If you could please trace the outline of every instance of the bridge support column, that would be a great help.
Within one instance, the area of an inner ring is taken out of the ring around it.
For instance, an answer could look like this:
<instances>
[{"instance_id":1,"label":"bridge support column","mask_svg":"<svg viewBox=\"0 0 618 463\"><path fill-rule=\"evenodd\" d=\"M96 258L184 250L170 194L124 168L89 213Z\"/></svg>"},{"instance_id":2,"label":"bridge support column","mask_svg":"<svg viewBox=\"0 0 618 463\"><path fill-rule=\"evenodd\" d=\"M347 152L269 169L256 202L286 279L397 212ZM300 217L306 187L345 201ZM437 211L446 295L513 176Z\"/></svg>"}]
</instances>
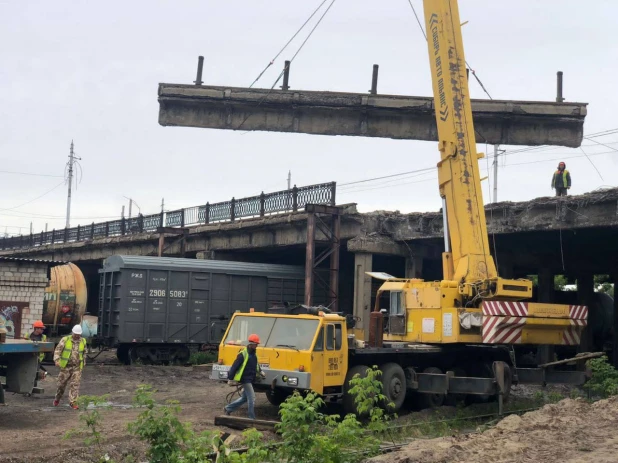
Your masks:
<instances>
[{"instance_id":1,"label":"bridge support column","mask_svg":"<svg viewBox=\"0 0 618 463\"><path fill-rule=\"evenodd\" d=\"M364 331L364 340L368 342L370 314L372 310L371 303L371 277L364 273L372 271L373 254L367 253L359 252L355 253L354 274L354 292L353 313L354 317L358 317L360 320L356 326Z\"/></svg>"},{"instance_id":2,"label":"bridge support column","mask_svg":"<svg viewBox=\"0 0 618 463\"><path fill-rule=\"evenodd\" d=\"M618 270L615 270L612 276L612 280L614 285L614 293L613 298L614 302L613 307L613 343L612 358L614 367L618 368L618 295L615 288L618 288Z\"/></svg>"},{"instance_id":3,"label":"bridge support column","mask_svg":"<svg viewBox=\"0 0 618 463\"><path fill-rule=\"evenodd\" d=\"M423 258L418 256L408 257L405 260L405 278L415 278L422 279L423 271Z\"/></svg>"},{"instance_id":4,"label":"bridge support column","mask_svg":"<svg viewBox=\"0 0 618 463\"><path fill-rule=\"evenodd\" d=\"M554 273L549 269L543 268L539 270L538 277L538 302L549 303L554 302ZM537 350L537 362L540 364L548 363L554 360L554 353L555 351L554 346L549 345L545 346L539 346Z\"/></svg>"}]
</instances>

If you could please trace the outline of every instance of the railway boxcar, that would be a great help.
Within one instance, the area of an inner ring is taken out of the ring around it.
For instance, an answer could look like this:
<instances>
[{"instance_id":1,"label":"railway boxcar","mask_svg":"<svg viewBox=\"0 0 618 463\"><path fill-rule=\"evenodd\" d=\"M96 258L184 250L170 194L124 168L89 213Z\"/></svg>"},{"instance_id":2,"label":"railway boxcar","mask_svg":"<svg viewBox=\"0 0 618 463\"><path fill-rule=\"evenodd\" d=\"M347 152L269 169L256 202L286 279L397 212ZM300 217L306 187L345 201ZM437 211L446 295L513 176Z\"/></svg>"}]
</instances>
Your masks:
<instances>
[{"instance_id":1,"label":"railway boxcar","mask_svg":"<svg viewBox=\"0 0 618 463\"><path fill-rule=\"evenodd\" d=\"M144 363L181 362L188 360L191 351L219 344L234 311L248 312L251 307L264 312L268 307L285 302L292 304L302 303L304 296L304 268L292 266L225 261L114 255L106 259L100 272L100 287L98 333L104 345L117 348L117 356L123 362L129 364L139 360ZM317 300L323 299L323 295L315 294Z\"/></svg>"}]
</instances>

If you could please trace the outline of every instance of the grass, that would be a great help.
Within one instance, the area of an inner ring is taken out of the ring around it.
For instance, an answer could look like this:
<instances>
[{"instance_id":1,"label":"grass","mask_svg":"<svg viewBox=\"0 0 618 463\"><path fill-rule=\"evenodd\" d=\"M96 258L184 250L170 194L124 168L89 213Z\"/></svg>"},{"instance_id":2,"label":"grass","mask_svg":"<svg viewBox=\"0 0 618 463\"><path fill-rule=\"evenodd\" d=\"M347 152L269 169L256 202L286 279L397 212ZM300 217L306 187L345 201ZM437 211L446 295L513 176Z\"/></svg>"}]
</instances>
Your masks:
<instances>
[{"instance_id":1,"label":"grass","mask_svg":"<svg viewBox=\"0 0 618 463\"><path fill-rule=\"evenodd\" d=\"M215 362L217 359L217 352L204 351L192 352L188 362L192 365L199 365L211 363Z\"/></svg>"}]
</instances>

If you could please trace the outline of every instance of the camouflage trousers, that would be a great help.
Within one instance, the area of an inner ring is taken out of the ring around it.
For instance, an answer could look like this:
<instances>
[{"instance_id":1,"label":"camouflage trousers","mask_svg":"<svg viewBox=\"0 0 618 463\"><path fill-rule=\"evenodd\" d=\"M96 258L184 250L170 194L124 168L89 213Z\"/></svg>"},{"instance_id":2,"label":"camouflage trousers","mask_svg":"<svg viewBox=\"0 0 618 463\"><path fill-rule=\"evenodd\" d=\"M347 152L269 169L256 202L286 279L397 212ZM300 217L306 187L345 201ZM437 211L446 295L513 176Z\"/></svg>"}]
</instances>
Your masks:
<instances>
[{"instance_id":1,"label":"camouflage trousers","mask_svg":"<svg viewBox=\"0 0 618 463\"><path fill-rule=\"evenodd\" d=\"M74 403L77 401L79 394L79 390L82 372L79 366L75 367L71 367L61 368L57 381L58 381L58 388L55 396L55 400L60 400L64 394L66 386L69 385L69 399L70 403Z\"/></svg>"}]
</instances>

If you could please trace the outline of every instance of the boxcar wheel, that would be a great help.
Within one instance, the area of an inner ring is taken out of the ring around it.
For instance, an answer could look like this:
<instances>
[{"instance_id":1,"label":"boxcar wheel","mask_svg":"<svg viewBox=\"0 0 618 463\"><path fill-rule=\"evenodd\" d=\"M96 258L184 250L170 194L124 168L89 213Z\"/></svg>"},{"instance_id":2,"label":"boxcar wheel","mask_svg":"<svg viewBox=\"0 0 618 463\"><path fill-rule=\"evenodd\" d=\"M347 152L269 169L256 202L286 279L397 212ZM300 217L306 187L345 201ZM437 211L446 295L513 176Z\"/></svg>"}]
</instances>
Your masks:
<instances>
[{"instance_id":1,"label":"boxcar wheel","mask_svg":"<svg viewBox=\"0 0 618 463\"><path fill-rule=\"evenodd\" d=\"M123 345L122 345L117 348L116 353L117 359L122 363L126 365L130 364L128 353L128 347Z\"/></svg>"},{"instance_id":2,"label":"boxcar wheel","mask_svg":"<svg viewBox=\"0 0 618 463\"><path fill-rule=\"evenodd\" d=\"M381 366L382 375L381 376L383 393L387 399L385 406L385 409L389 412L396 412L400 410L404 402L406 395L407 384L405 374L402 367L395 363L387 363ZM392 403L392 407L388 405Z\"/></svg>"}]
</instances>

